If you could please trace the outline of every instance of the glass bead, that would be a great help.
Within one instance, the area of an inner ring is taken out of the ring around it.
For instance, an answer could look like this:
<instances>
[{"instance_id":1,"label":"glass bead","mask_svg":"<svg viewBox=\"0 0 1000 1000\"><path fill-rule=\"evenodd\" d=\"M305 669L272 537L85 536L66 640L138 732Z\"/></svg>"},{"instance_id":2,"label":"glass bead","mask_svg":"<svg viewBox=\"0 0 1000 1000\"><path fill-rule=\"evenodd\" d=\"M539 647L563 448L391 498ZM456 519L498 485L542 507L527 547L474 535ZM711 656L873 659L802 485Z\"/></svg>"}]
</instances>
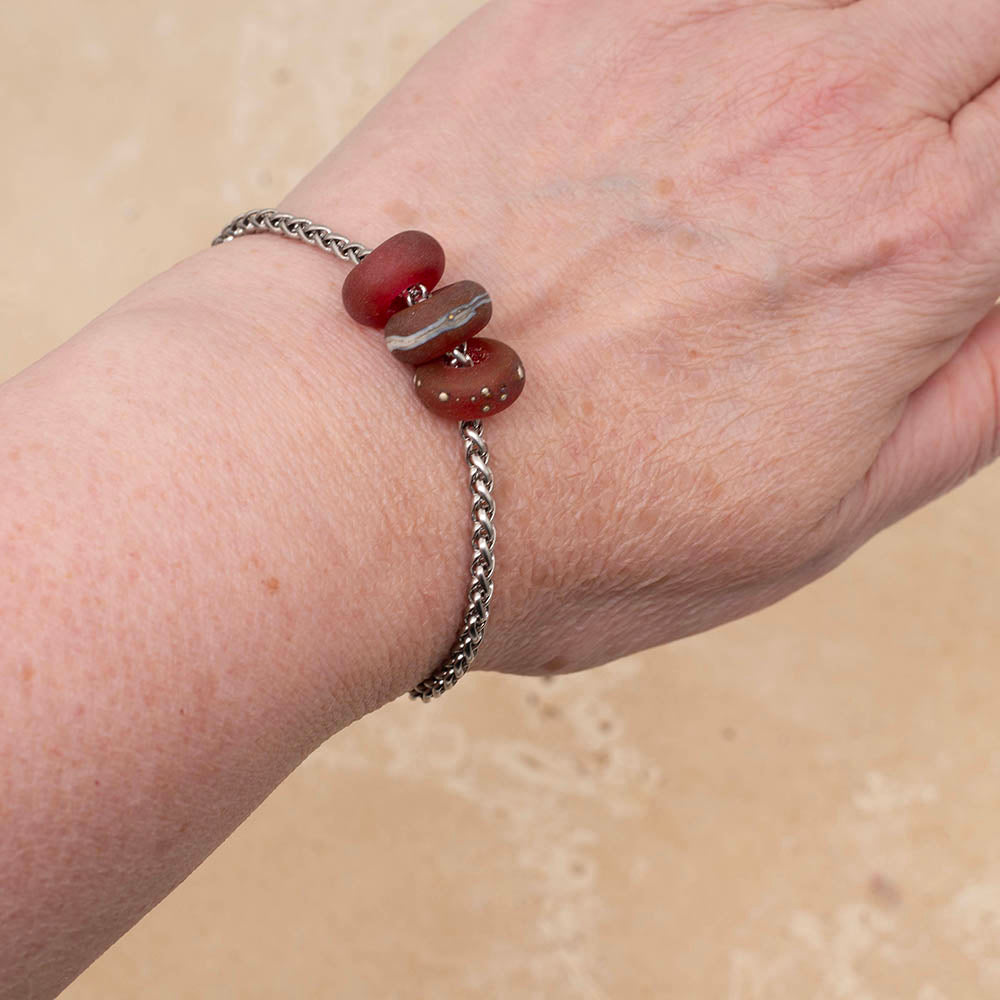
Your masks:
<instances>
[{"instance_id":1,"label":"glass bead","mask_svg":"<svg viewBox=\"0 0 1000 1000\"><path fill-rule=\"evenodd\" d=\"M467 351L472 365L449 365L447 357L441 357L416 367L413 378L416 394L422 403L435 414L457 420L473 420L494 415L509 407L518 397L523 389L525 376L524 366L514 350L500 341L478 337L468 342Z\"/></svg>"},{"instance_id":2,"label":"glass bead","mask_svg":"<svg viewBox=\"0 0 1000 1000\"><path fill-rule=\"evenodd\" d=\"M345 309L354 320L365 325L382 328L395 312L406 307L404 294L411 287L420 284L429 290L435 287L444 272L445 256L442 247L432 236L419 231L405 231L392 236L377 247L349 272L343 284L342 295Z\"/></svg>"},{"instance_id":3,"label":"glass bead","mask_svg":"<svg viewBox=\"0 0 1000 1000\"><path fill-rule=\"evenodd\" d=\"M492 315L492 304L488 292L476 282L466 280L442 287L427 298L394 314L389 320L385 328L386 345L396 358L409 364L420 365L440 356L480 332L488 323Z\"/></svg>"}]
</instances>

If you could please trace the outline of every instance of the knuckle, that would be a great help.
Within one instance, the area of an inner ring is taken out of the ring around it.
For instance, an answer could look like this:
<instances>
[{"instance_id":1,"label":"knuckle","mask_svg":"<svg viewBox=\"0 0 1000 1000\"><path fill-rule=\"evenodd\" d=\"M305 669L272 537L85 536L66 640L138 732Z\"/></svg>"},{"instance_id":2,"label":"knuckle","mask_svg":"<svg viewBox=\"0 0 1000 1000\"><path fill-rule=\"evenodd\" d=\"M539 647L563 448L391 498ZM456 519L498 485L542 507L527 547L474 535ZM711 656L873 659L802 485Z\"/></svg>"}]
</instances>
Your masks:
<instances>
[{"instance_id":1,"label":"knuckle","mask_svg":"<svg viewBox=\"0 0 1000 1000\"><path fill-rule=\"evenodd\" d=\"M828 42L810 37L773 56L757 67L744 93L749 110L755 111L759 120L785 142L801 143L818 134L840 133L846 125L854 135L858 126L867 120L879 97L879 75L870 59Z\"/></svg>"},{"instance_id":2,"label":"knuckle","mask_svg":"<svg viewBox=\"0 0 1000 1000\"><path fill-rule=\"evenodd\" d=\"M916 149L911 161L889 178L885 209L875 220L882 234L895 247L894 262L919 264L944 280L962 285L973 279L974 285L982 275L977 260L982 228L982 196L952 158L925 157ZM957 264L964 268L961 274L956 273Z\"/></svg>"},{"instance_id":3,"label":"knuckle","mask_svg":"<svg viewBox=\"0 0 1000 1000\"><path fill-rule=\"evenodd\" d=\"M713 183L754 182L787 189L806 210L820 206L842 211L845 217L855 214L861 188L867 201L878 203L901 156L903 127L887 121L882 106L879 69L865 53L846 52L842 43L823 42L806 35L783 52L764 51L734 73L731 82L709 105L709 117L727 128L734 139L711 152L706 166Z\"/></svg>"},{"instance_id":4,"label":"knuckle","mask_svg":"<svg viewBox=\"0 0 1000 1000\"><path fill-rule=\"evenodd\" d=\"M825 254L828 263L827 276L834 284L846 286L858 276L873 272L890 272L911 277L915 293L926 294L927 286L946 282L955 294L975 289L983 277L980 246L983 242L982 200L966 176L950 159L928 154L927 144L915 144L905 140L886 144L860 162L853 174L854 196L829 231Z\"/></svg>"}]
</instances>

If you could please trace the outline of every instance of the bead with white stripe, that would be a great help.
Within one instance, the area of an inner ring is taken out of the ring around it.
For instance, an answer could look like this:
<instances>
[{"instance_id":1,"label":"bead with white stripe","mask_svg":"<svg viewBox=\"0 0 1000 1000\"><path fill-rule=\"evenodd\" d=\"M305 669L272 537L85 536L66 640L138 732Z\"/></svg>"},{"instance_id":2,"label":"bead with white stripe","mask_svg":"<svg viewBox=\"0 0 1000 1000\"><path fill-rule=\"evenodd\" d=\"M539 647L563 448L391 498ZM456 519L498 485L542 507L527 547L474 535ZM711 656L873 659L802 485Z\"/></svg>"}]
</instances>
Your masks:
<instances>
[{"instance_id":1,"label":"bead with white stripe","mask_svg":"<svg viewBox=\"0 0 1000 1000\"><path fill-rule=\"evenodd\" d=\"M400 360L413 365L423 364L445 354L453 348L479 333L488 323L492 314L492 304L488 292L476 282L466 280L442 287L428 297L394 314L384 329L386 347Z\"/></svg>"}]
</instances>

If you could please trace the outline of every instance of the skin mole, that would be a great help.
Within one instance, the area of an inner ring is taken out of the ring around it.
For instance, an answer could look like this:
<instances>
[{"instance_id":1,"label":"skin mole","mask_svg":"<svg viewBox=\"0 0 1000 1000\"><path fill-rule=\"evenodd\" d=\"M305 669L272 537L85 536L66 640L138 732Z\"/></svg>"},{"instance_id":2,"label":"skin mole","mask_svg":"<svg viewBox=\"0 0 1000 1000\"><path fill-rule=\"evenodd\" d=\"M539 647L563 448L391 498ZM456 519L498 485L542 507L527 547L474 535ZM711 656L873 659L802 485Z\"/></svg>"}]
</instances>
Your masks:
<instances>
[{"instance_id":1,"label":"skin mole","mask_svg":"<svg viewBox=\"0 0 1000 1000\"><path fill-rule=\"evenodd\" d=\"M541 668L544 673L549 674L553 674L558 673L566 669L569 665L569 661L567 657L562 655L557 655L544 663Z\"/></svg>"}]
</instances>

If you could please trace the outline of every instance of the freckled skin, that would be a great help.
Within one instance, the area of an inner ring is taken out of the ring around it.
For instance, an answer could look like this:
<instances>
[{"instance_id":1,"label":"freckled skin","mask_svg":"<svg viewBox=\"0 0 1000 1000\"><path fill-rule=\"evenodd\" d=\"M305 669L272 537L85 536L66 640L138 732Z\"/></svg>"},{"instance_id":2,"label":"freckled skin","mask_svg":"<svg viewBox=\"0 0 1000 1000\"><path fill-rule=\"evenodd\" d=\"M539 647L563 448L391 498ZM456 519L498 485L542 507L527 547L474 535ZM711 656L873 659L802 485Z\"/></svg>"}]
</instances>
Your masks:
<instances>
[{"instance_id":1,"label":"freckled skin","mask_svg":"<svg viewBox=\"0 0 1000 1000\"><path fill-rule=\"evenodd\" d=\"M396 198L386 203L384 207L386 214L392 218L400 225L409 227L418 222L420 216L414 206L399 198Z\"/></svg>"}]
</instances>

